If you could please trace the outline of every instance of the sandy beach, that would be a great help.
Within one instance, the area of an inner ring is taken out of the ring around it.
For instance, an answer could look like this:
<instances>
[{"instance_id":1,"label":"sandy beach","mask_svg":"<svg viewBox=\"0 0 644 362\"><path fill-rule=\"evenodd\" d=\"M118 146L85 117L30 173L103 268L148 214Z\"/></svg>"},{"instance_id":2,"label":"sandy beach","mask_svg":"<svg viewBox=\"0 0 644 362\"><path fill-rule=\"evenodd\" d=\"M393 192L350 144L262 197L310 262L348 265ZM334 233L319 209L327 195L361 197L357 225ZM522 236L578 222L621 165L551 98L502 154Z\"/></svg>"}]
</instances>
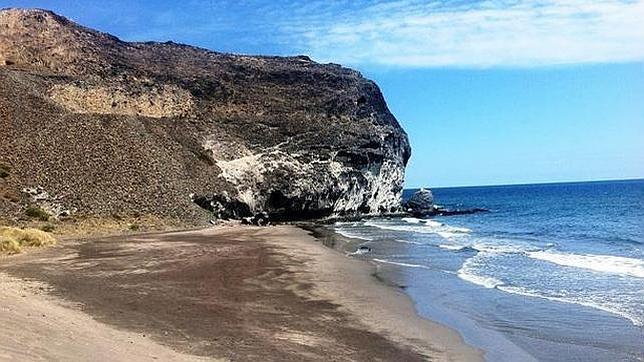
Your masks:
<instances>
[{"instance_id":1,"label":"sandy beach","mask_svg":"<svg viewBox=\"0 0 644 362\"><path fill-rule=\"evenodd\" d=\"M0 258L0 360L95 360L164 360L175 361L208 360L318 360L357 361L392 360L475 361L483 359L481 352L466 345L456 331L418 317L411 302L403 292L379 282L373 275L374 265L348 257L317 242L307 231L294 226L252 227L225 226L194 231L109 237L82 241L66 241L53 248L31 251L22 255Z\"/></svg>"}]
</instances>

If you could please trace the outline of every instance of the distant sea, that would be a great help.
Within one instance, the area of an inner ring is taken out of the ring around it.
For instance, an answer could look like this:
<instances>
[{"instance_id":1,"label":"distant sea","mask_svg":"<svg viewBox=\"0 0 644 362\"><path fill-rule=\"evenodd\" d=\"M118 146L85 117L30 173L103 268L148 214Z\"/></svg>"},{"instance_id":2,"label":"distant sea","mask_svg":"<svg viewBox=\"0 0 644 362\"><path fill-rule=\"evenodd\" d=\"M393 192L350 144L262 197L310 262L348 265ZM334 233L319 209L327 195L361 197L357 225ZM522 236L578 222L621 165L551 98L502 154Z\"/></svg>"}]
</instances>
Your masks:
<instances>
[{"instance_id":1,"label":"distant sea","mask_svg":"<svg viewBox=\"0 0 644 362\"><path fill-rule=\"evenodd\" d=\"M486 213L425 219L409 218L381 218L334 224L335 231L347 237L358 239L372 251L354 257L370 259L378 265L380 273L404 288L414 301L420 314L459 330L467 342L484 349L489 361L524 361L534 359L548 361L644 361L644 180L620 181L450 188L433 188L435 202L448 208L482 207L491 210ZM403 197L408 198L416 190L406 190Z\"/></svg>"}]
</instances>

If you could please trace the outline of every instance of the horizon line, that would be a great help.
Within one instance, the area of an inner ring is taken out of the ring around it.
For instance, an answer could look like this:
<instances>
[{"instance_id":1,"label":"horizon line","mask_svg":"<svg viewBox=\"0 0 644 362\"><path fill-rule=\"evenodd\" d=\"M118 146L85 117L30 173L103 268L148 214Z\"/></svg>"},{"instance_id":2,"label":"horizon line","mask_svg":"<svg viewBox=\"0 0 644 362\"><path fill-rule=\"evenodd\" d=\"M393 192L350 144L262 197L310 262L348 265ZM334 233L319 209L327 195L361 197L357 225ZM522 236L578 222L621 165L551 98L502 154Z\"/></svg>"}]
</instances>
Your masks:
<instances>
[{"instance_id":1,"label":"horizon line","mask_svg":"<svg viewBox=\"0 0 644 362\"><path fill-rule=\"evenodd\" d=\"M635 177L631 178L602 179L592 180L585 180L563 181L528 182L509 183L503 184L489 184L467 185L445 186L426 186L404 187L403 190L413 190L422 188L431 189L458 188L488 187L520 186L543 185L563 184L578 183L588 183L607 182L630 181L644 181L644 177Z\"/></svg>"}]
</instances>

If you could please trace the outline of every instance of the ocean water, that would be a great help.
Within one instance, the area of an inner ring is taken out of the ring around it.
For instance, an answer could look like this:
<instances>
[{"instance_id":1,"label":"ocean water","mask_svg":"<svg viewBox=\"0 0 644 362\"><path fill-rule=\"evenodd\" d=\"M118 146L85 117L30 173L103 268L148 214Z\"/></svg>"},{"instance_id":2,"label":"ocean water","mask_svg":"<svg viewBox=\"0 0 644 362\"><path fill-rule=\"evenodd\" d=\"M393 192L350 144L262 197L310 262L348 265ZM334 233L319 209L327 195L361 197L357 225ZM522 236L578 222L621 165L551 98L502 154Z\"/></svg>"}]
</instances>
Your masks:
<instances>
[{"instance_id":1,"label":"ocean water","mask_svg":"<svg viewBox=\"0 0 644 362\"><path fill-rule=\"evenodd\" d=\"M549 361L644 361L644 180L622 181L433 189L435 202L448 208L481 207L489 209L488 213L420 219L414 218L379 218L333 225L335 231L371 248L370 252L353 254L358 258L369 259L378 266L379 272L399 285L412 297L420 314L458 329L468 342L485 349L488 361L522 361L535 359ZM415 190L405 190L406 198Z\"/></svg>"}]
</instances>

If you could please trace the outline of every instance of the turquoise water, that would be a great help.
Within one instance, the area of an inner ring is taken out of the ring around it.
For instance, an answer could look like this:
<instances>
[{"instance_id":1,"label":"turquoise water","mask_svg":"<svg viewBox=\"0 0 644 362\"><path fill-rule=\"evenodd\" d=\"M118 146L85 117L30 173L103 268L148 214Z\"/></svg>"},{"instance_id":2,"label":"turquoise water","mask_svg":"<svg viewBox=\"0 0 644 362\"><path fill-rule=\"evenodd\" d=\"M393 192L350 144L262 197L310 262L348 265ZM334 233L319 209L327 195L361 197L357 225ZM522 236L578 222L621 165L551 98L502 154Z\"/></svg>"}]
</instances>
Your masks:
<instances>
[{"instance_id":1,"label":"turquoise water","mask_svg":"<svg viewBox=\"0 0 644 362\"><path fill-rule=\"evenodd\" d=\"M457 328L469 342L485 349L489 360L526 360L569 361L644 360L644 180L624 181L433 189L435 202L448 208L479 207L490 209L489 213L421 219L411 218L380 218L351 223L338 223L333 228L342 235L362 239L373 251L356 257L370 259L408 292L421 314ZM409 197L414 190L407 190L404 197Z\"/></svg>"}]
</instances>

